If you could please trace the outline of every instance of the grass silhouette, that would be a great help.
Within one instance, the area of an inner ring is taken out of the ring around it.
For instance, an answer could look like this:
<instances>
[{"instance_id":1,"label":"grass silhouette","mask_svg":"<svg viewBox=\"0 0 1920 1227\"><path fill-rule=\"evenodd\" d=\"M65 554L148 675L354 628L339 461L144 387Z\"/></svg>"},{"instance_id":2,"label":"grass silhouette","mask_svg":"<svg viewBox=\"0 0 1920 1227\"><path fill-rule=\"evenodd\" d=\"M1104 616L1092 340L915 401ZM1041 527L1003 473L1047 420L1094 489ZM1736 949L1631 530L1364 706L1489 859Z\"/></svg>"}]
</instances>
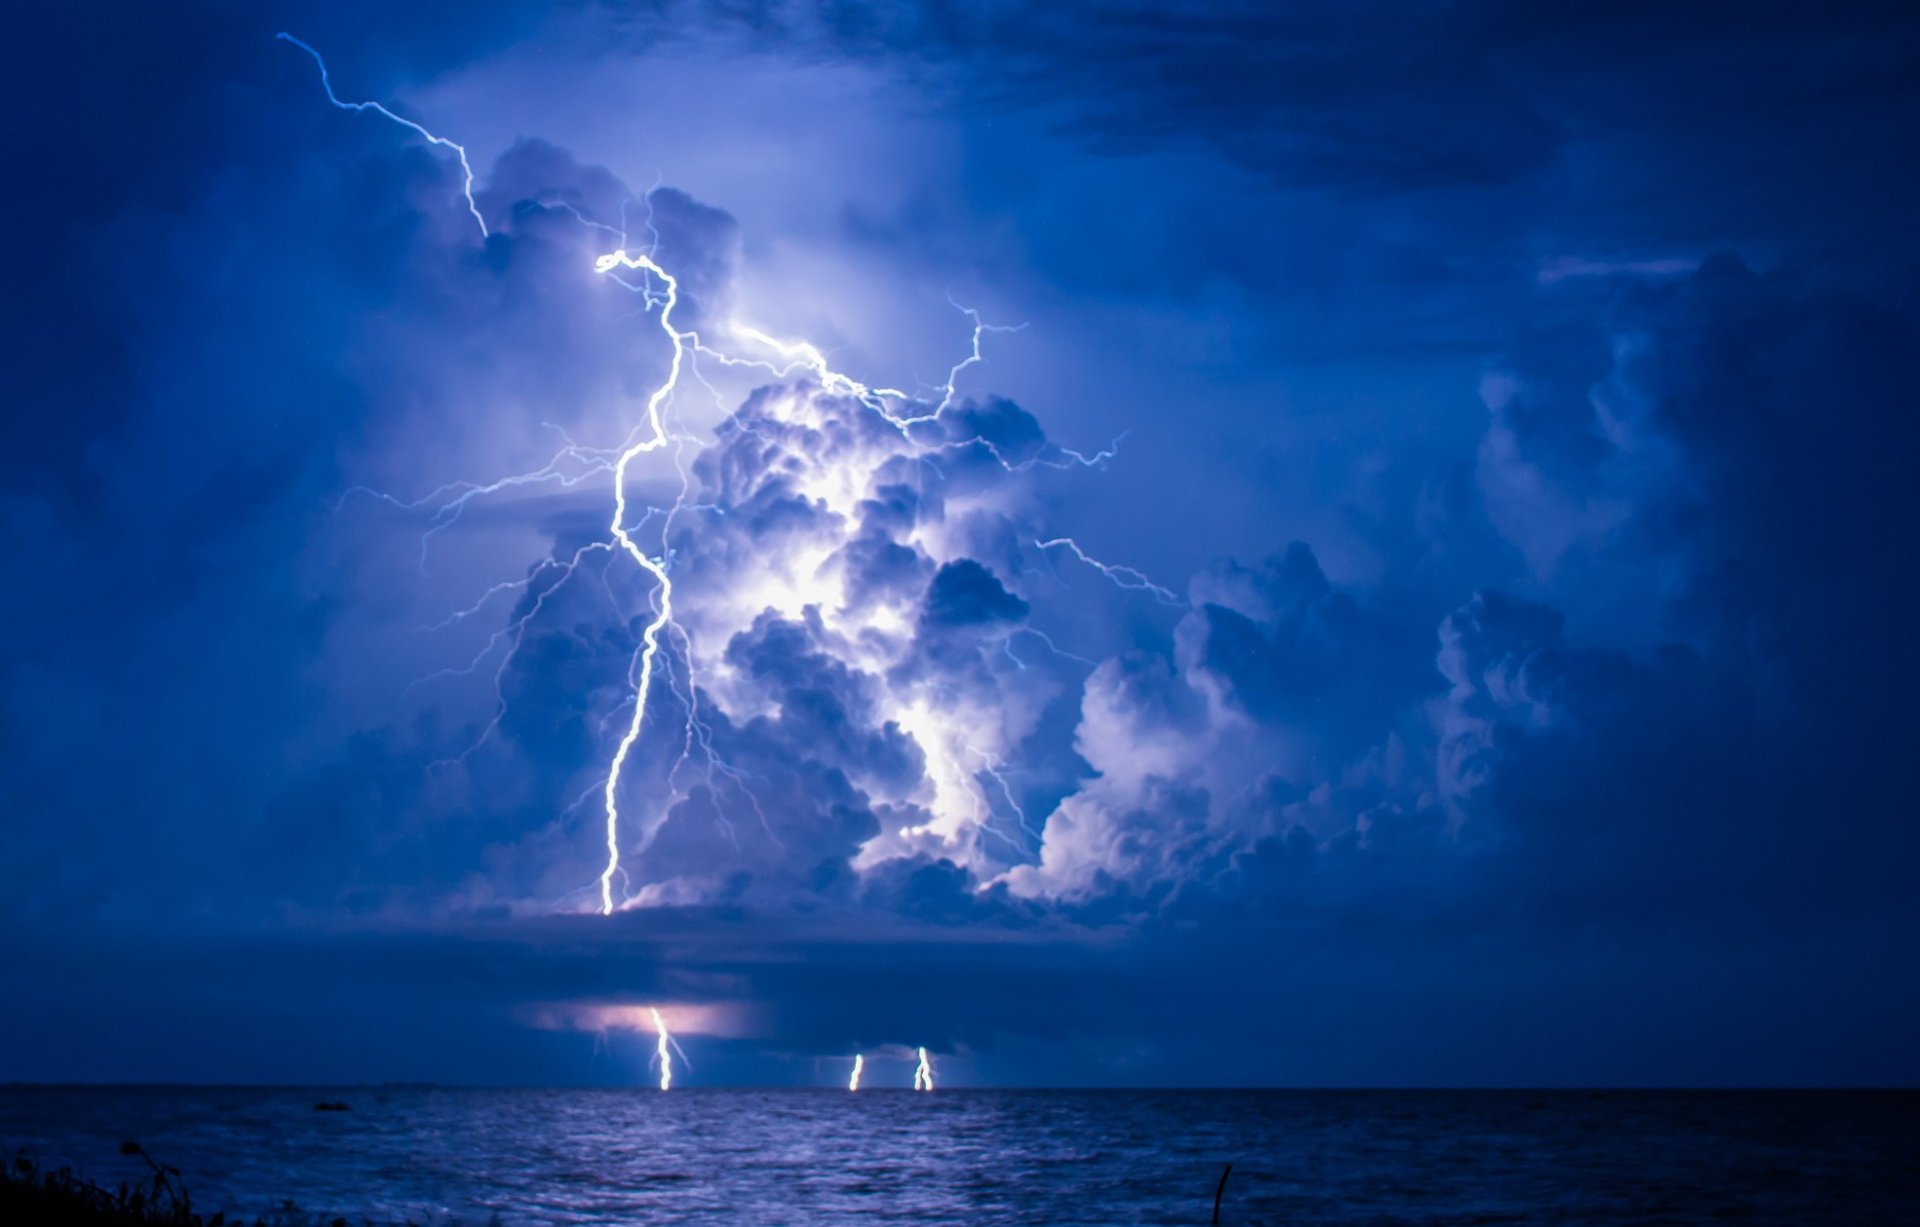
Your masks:
<instances>
[{"instance_id":1,"label":"grass silhouette","mask_svg":"<svg viewBox=\"0 0 1920 1227\"><path fill-rule=\"evenodd\" d=\"M155 1160L133 1141L121 1144L121 1154L141 1156L152 1173L147 1181L106 1188L65 1167L47 1170L25 1156L17 1156L0 1171L0 1223L74 1227L360 1227L349 1219L301 1211L291 1201L266 1216L230 1216L221 1211L207 1215L195 1210L177 1169Z\"/></svg>"}]
</instances>

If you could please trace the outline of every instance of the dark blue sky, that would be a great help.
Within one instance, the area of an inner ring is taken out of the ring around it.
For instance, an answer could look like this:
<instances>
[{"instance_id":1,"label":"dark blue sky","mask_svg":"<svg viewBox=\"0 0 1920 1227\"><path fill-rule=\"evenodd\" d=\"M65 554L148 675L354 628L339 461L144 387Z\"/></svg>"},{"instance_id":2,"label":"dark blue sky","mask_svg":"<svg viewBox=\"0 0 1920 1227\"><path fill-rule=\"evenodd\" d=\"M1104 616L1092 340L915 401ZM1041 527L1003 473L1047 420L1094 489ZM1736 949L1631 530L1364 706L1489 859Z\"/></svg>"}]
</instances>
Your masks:
<instances>
[{"instance_id":1,"label":"dark blue sky","mask_svg":"<svg viewBox=\"0 0 1920 1227\"><path fill-rule=\"evenodd\" d=\"M1919 1076L1914 821L1920 276L1920 19L1902 5L1278 5L69 5L19 15L6 44L6 446L0 449L0 805L9 838L0 867L0 1079L646 1081L645 1006L669 1007L700 1082L841 1082L851 1052L905 1083L905 1045L929 1045L950 1084L1912 1083ZM737 354L751 326L813 341L866 384L926 390L968 352L965 304L996 325L938 421L899 433L869 406L710 360L668 407L676 444L634 467L631 517L689 493L641 534L675 579L675 622L627 776L615 916L595 915L605 850L599 784L632 713L632 669L658 585L608 543L609 452L632 440L672 349L646 299L593 270L622 228L680 281L680 325ZM459 162L395 123L330 107L312 62L276 30L321 49L341 98L377 100L468 149L485 238L462 198ZM448 505L447 484L537 471L571 440L566 476ZM1127 570L1112 584L1053 538Z\"/></svg>"}]
</instances>

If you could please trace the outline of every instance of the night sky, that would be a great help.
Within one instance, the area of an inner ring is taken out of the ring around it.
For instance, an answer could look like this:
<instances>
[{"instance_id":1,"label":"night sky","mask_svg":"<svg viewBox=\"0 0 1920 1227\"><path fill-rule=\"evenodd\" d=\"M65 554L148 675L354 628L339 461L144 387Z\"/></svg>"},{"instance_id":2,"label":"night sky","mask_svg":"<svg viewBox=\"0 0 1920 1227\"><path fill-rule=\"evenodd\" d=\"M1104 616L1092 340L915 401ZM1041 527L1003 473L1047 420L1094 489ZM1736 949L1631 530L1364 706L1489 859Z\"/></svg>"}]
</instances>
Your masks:
<instances>
[{"instance_id":1,"label":"night sky","mask_svg":"<svg viewBox=\"0 0 1920 1227\"><path fill-rule=\"evenodd\" d=\"M235 3L25 5L4 37L5 295L0 614L0 1080L644 1084L659 1005L688 1053L683 1083L841 1084L856 1050L874 1079L904 1084L923 1044L950 1085L1909 1084L1920 1078L1916 804L1920 516L1920 14L1910 6L1479 2L1159 4ZM657 259L703 344L765 360L744 329L813 342L846 377L917 394L911 429L810 375L702 361L665 407L674 442L633 462L628 525L675 585L641 733L621 779L613 915L601 915L606 783L661 586L611 541L612 455L637 440L672 359L657 276L594 263L614 250ZM330 106L315 61L277 31L317 48L343 101L373 100L468 151L475 218L455 153L380 115Z\"/></svg>"}]
</instances>

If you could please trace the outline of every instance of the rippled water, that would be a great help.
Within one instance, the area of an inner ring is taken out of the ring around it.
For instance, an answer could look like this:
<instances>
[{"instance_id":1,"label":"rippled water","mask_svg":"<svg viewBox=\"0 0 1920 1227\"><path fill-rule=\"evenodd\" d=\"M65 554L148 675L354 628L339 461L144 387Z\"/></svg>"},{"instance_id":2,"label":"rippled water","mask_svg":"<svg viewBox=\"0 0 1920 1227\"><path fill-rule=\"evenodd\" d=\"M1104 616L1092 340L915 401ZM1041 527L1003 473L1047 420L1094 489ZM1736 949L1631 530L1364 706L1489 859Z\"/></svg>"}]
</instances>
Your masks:
<instances>
[{"instance_id":1,"label":"rippled water","mask_svg":"<svg viewBox=\"0 0 1920 1227\"><path fill-rule=\"evenodd\" d=\"M1038 1224L1208 1223L1221 1166L1232 1160L1220 1221L1230 1224L1517 1223L1920 1223L1920 1096L1864 1093L1144 1092L739 1090L611 1091L576 1090L40 1088L0 1088L0 1143L111 1182L141 1175L140 1161L116 1154L125 1138L181 1169L199 1207L261 1213L284 1203L378 1221L543 1223ZM321 1099L348 1101L348 1112L315 1112Z\"/></svg>"}]
</instances>

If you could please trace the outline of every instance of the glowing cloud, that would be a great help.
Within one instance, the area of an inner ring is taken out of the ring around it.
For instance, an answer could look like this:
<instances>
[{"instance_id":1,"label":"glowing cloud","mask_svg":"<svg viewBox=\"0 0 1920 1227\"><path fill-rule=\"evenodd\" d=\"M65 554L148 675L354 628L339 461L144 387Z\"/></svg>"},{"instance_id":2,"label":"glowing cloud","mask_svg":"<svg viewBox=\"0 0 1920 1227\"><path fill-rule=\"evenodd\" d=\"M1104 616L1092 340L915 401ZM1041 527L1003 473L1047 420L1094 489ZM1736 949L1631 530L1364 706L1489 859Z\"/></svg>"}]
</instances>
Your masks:
<instances>
[{"instance_id":1,"label":"glowing cloud","mask_svg":"<svg viewBox=\"0 0 1920 1227\"><path fill-rule=\"evenodd\" d=\"M636 296L667 344L667 372L646 396L643 416L616 448L565 444L543 467L489 482L449 482L421 499L378 498L432 516L427 536L450 525L473 500L532 483L572 485L606 473L612 487L606 537L539 565L526 579L496 584L441 625L459 624L503 592L522 592L522 611L481 650L501 652L490 737L506 707L504 679L528 626L587 564L624 555L648 581L648 609L629 663L630 704L598 785L603 853L594 886L598 911L700 898L702 879L682 873L615 894L629 849L650 847L661 825L689 799L684 770L705 761L703 802L718 828L739 845L717 798L738 800L779 846L782 841L757 793L766 779L731 763L725 745L822 700L821 686L797 695L781 690L796 660L831 680L845 745L815 737L804 746L864 797L879 824L847 858L860 872L896 858L943 857L986 881L1036 856L1040 840L1004 770L1056 690L1011 643L1021 635L1068 664L1090 665L1026 623L1031 606L1008 582L1037 571L1038 555L1063 546L1118 586L1178 606L1181 599L1134 569L1095 561L1069 538L1039 539L1018 522L1023 494L1015 477L1033 469L1102 466L1113 448L1089 456L1054 444L1016 406L961 398L957 381L981 361L984 334L1010 331L955 303L971 324L970 346L939 386L918 394L868 384L835 369L812 341L783 339L737 319L682 321L683 283L654 257L659 240L648 193L647 249L629 250L624 205L616 228L571 205L533 201L616 241L592 267ZM661 703L680 709L679 748L640 816L627 777ZM330 102L349 111L372 111L459 155L469 210L485 236L465 149L374 103L342 103L316 50L288 34L280 37L314 57ZM658 452L670 458L679 484L669 505L635 510L628 493L641 461ZM687 428L682 395L690 381L709 391L725 416L709 442ZM712 374L774 379L727 413ZM977 560L984 543L999 541L997 567ZM662 1082L670 1081L665 1026L660 1027ZM933 1077L923 1051L917 1082Z\"/></svg>"}]
</instances>

